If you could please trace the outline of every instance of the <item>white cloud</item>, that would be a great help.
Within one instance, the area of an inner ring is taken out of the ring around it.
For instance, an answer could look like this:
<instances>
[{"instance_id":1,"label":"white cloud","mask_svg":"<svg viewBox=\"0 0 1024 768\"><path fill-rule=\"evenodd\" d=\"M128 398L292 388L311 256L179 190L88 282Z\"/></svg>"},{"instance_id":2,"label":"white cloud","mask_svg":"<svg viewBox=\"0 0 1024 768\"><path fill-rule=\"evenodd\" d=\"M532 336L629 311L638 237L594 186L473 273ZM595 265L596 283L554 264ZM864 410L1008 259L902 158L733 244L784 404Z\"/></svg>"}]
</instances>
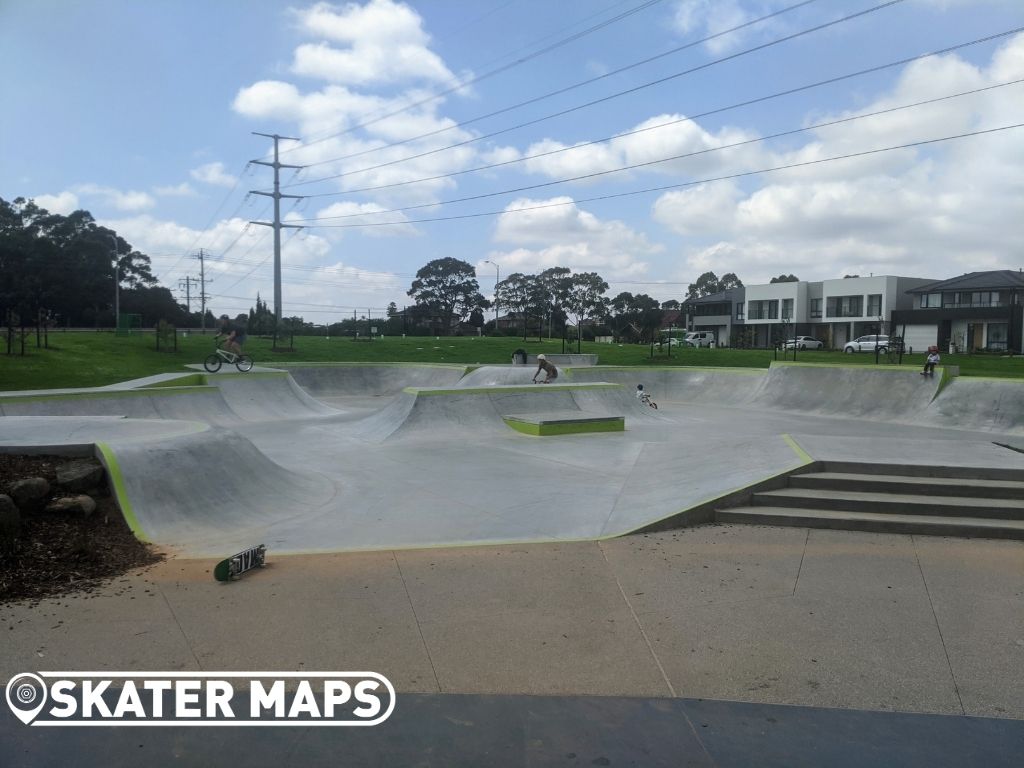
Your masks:
<instances>
[{"instance_id":1,"label":"white cloud","mask_svg":"<svg viewBox=\"0 0 1024 768\"><path fill-rule=\"evenodd\" d=\"M673 18L673 26L681 34L689 38L705 38L733 28L750 20L755 17L746 11L737 0L680 0L675 7ZM704 44L712 54L722 54L738 48L751 34L751 30L740 30L714 38ZM769 21L759 27L766 30L772 28Z\"/></svg>"},{"instance_id":2,"label":"white cloud","mask_svg":"<svg viewBox=\"0 0 1024 768\"><path fill-rule=\"evenodd\" d=\"M713 236L717 243L690 245L686 254L689 271L735 271L750 284L790 271L805 279L832 278L849 272L940 277L972 270L1014 267L1024 246L1024 229L1006 224L1024 219L1024 202L1018 180L1024 176L1024 130L1013 130L769 174L746 182L746 190L722 183L665 194L652 206L655 220L683 236ZM779 165L905 144L1019 122L1023 86L1015 85L811 132L806 144L775 158ZM979 68L951 55L918 61L904 69L892 87L858 112L862 114L1024 77L1024 34L1000 45L988 67ZM814 124L855 113L810 116Z\"/></svg>"},{"instance_id":3,"label":"white cloud","mask_svg":"<svg viewBox=\"0 0 1024 768\"><path fill-rule=\"evenodd\" d=\"M68 191L64 191L56 195L37 195L33 199L38 206L52 213L64 215L70 214L79 208L79 198L75 193Z\"/></svg>"},{"instance_id":4,"label":"white cloud","mask_svg":"<svg viewBox=\"0 0 1024 768\"><path fill-rule=\"evenodd\" d=\"M88 197L99 198L121 211L137 211L152 207L156 204L154 198L145 192L131 190L123 191L113 188L90 183L75 186L72 191L80 197Z\"/></svg>"},{"instance_id":5,"label":"white cloud","mask_svg":"<svg viewBox=\"0 0 1024 768\"><path fill-rule=\"evenodd\" d=\"M546 200L519 199L509 204L498 220L494 236L495 242L517 245L512 250L492 252L487 258L500 264L504 275L516 272L535 273L554 266L568 267L575 272L596 271L608 281L646 274L649 265L644 259L661 251L661 246L649 242L645 235L636 231L621 221L600 219L591 213L581 210L568 196Z\"/></svg>"},{"instance_id":6,"label":"white cloud","mask_svg":"<svg viewBox=\"0 0 1024 768\"><path fill-rule=\"evenodd\" d=\"M226 171L224 164L219 161L208 163L191 170L190 174L192 178L203 183L217 186L228 187L232 187L237 183L237 179Z\"/></svg>"},{"instance_id":7,"label":"white cloud","mask_svg":"<svg viewBox=\"0 0 1024 768\"><path fill-rule=\"evenodd\" d=\"M332 233L324 236L340 237L342 233L357 231L370 237L413 236L419 233L412 224L402 224L409 218L400 212L379 214L387 209L375 203L359 203L346 201L333 204L317 212L314 218L330 220L317 223L328 225L342 225L335 229L323 231ZM344 225L368 225L346 230ZM383 222L388 222L388 226L378 226ZM297 216L295 221L302 221Z\"/></svg>"},{"instance_id":8,"label":"white cloud","mask_svg":"<svg viewBox=\"0 0 1024 768\"><path fill-rule=\"evenodd\" d=\"M296 12L301 28L311 35L347 45L344 49L334 47L324 42L303 44L296 48L292 71L296 74L328 81L356 85L395 83L411 80L424 80L451 85L457 80L440 58L428 48L429 37L422 28L422 18L408 5L387 0L372 0L364 5L349 3L340 8L321 2L308 9Z\"/></svg>"}]
</instances>

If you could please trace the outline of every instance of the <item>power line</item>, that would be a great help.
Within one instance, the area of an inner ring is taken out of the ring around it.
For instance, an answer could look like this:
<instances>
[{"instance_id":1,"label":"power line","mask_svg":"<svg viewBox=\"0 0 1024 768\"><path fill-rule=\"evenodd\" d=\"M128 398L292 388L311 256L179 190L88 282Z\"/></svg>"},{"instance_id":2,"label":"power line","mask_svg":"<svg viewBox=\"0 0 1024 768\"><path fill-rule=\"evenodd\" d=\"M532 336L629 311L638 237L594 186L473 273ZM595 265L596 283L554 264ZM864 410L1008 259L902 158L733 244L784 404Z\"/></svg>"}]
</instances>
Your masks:
<instances>
[{"instance_id":1,"label":"power line","mask_svg":"<svg viewBox=\"0 0 1024 768\"><path fill-rule=\"evenodd\" d=\"M383 114L350 127L285 151L283 154L297 151L372 125L420 106L437 100L447 95L475 84L520 65L630 16L662 1L663 0L647 0L643 3L610 19L554 43L540 50L483 74L458 83L450 88L417 101L408 104L399 109Z\"/></svg>"},{"instance_id":2,"label":"power line","mask_svg":"<svg viewBox=\"0 0 1024 768\"><path fill-rule=\"evenodd\" d=\"M688 49L711 41L718 38L757 24L817 1L818 0L805 0L799 3L672 49L662 53L585 80L459 123L396 142L331 159L309 163L310 167L349 159L399 146L472 124L582 87ZM314 183L315 179L297 184Z\"/></svg>"},{"instance_id":3,"label":"power line","mask_svg":"<svg viewBox=\"0 0 1024 768\"><path fill-rule=\"evenodd\" d=\"M477 142L568 114L686 76L722 63L733 60L836 25L841 24L900 3L905 0L889 0L880 5L773 40L685 70L553 113L486 134L470 138L460 142L361 169L297 183L290 186L299 186L349 176L374 170L421 158Z\"/></svg>"},{"instance_id":4,"label":"power line","mask_svg":"<svg viewBox=\"0 0 1024 768\"><path fill-rule=\"evenodd\" d=\"M928 145L1024 127L1024 123L1021 123L914 142L813 160L680 183L553 203L547 203L507 210L482 212L467 214L390 222L348 224L336 225L311 225L317 228L357 228L414 224L477 218L530 211L633 196L654 192L665 191L720 181L736 179L815 165L847 159L857 158L892 151Z\"/></svg>"},{"instance_id":5,"label":"power line","mask_svg":"<svg viewBox=\"0 0 1024 768\"><path fill-rule=\"evenodd\" d=\"M739 147L746 146L800 133L843 124L930 104L1024 82L1024 78L1017 80L899 106L825 122L755 138L658 159L525 186L437 202L363 213L354 213L300 220L304 223L352 218L391 213L448 205L516 193L594 178L718 152Z\"/></svg>"},{"instance_id":6,"label":"power line","mask_svg":"<svg viewBox=\"0 0 1024 768\"><path fill-rule=\"evenodd\" d=\"M555 149L524 156L514 159L423 178L325 193L309 194L307 198L329 197L355 194L361 192L373 191L439 180L530 161L587 147L680 124L790 95L903 65L927 58L937 56L1011 35L1024 30L1024 26L1014 29L907 58L766 95L669 121ZM1017 81L1001 84L1007 85Z\"/></svg>"}]
</instances>

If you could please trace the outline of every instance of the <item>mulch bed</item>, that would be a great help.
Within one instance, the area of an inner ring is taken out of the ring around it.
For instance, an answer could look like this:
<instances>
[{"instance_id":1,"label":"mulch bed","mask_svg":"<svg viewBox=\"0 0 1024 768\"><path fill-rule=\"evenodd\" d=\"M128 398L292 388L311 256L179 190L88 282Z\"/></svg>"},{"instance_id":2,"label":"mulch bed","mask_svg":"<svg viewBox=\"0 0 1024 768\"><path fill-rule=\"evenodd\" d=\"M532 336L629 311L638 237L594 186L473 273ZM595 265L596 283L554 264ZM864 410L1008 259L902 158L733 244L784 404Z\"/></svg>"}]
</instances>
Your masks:
<instances>
[{"instance_id":1,"label":"mulch bed","mask_svg":"<svg viewBox=\"0 0 1024 768\"><path fill-rule=\"evenodd\" d=\"M105 492L94 495L98 508L87 518L36 511L21 511L22 524L17 551L13 556L0 556L0 603L81 592L91 592L112 579L134 569L152 565L164 559L164 555L136 539L126 522L114 498ZM29 456L0 454L0 492L4 492L10 483L28 477L44 477L50 482L52 499L64 494L56 487L56 468L70 460L66 456Z\"/></svg>"}]
</instances>

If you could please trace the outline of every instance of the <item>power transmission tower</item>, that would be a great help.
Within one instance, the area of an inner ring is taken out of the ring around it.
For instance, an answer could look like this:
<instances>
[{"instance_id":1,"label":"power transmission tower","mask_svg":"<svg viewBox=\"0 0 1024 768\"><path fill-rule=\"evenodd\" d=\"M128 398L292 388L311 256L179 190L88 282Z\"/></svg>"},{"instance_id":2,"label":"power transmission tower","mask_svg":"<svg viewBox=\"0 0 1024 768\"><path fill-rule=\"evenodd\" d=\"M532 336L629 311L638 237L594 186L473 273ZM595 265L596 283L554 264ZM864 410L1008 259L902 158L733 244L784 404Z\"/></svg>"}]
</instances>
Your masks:
<instances>
[{"instance_id":1,"label":"power transmission tower","mask_svg":"<svg viewBox=\"0 0 1024 768\"><path fill-rule=\"evenodd\" d=\"M280 168L288 168L299 169L304 166L281 164L279 160L279 153L278 146L281 139L296 141L300 139L256 132L252 134L271 138L274 142L274 162L256 160L250 161L256 164L272 167L274 171L274 189L273 193L251 190L252 194L272 197L274 201L274 222L253 221L249 223L273 227L274 233L274 294L275 338L281 323L282 307L281 276L281 248L280 229L289 228L301 229L301 226L282 224L280 220L280 198L302 199L303 196L280 193L279 172Z\"/></svg>"},{"instance_id":2,"label":"power transmission tower","mask_svg":"<svg viewBox=\"0 0 1024 768\"><path fill-rule=\"evenodd\" d=\"M198 285L200 281L198 278L186 276L185 278L179 279L179 290L184 289L186 296L186 304L187 314L191 314L191 305L190 301L191 287L193 284Z\"/></svg>"},{"instance_id":3,"label":"power transmission tower","mask_svg":"<svg viewBox=\"0 0 1024 768\"><path fill-rule=\"evenodd\" d=\"M201 327L203 335L205 335L206 303L208 296L206 292L206 284L213 280L205 278L205 259L207 255L202 247L194 257L200 262L200 277L198 281L200 287L201 319Z\"/></svg>"}]
</instances>

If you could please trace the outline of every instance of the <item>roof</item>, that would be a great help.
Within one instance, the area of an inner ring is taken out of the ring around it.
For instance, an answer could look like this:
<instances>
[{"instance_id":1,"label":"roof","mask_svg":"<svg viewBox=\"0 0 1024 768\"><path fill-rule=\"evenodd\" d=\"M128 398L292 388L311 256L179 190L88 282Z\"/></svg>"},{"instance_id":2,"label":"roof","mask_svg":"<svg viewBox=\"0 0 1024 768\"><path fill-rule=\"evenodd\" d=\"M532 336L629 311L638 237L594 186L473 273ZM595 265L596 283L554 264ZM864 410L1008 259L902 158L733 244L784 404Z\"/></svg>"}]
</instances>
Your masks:
<instances>
[{"instance_id":1,"label":"roof","mask_svg":"<svg viewBox=\"0 0 1024 768\"><path fill-rule=\"evenodd\" d=\"M1024 272L1011 270L994 270L990 271L979 271L967 273L961 276L927 284L911 289L908 293L917 294L930 293L942 291L967 290L1024 289Z\"/></svg>"},{"instance_id":2,"label":"roof","mask_svg":"<svg viewBox=\"0 0 1024 768\"><path fill-rule=\"evenodd\" d=\"M693 299L687 299L682 303L687 304L697 304L720 303L728 301L733 301L739 298L744 290L743 286L732 288L702 297Z\"/></svg>"}]
</instances>

